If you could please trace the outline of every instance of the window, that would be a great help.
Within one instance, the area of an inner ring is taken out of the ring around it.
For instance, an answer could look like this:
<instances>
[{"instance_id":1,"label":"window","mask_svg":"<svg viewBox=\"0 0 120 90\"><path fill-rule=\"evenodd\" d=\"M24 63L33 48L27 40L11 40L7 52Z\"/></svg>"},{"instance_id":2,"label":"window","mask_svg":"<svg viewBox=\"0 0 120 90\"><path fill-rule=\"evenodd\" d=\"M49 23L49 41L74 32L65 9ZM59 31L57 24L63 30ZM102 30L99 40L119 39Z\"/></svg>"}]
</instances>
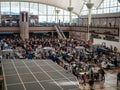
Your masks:
<instances>
[{"instance_id":1,"label":"window","mask_svg":"<svg viewBox=\"0 0 120 90\"><path fill-rule=\"evenodd\" d=\"M104 8L103 11L103 13L109 13L109 8Z\"/></svg>"},{"instance_id":2,"label":"window","mask_svg":"<svg viewBox=\"0 0 120 90\"><path fill-rule=\"evenodd\" d=\"M15 15L15 17L21 13L19 12L25 11L29 13L29 15L34 16L34 15L38 15L39 19L39 22L43 23L44 21L44 23L47 22L57 22L57 15L56 10L60 10L59 15L58 13L58 18L60 22L61 23L66 22L64 23L69 23L69 21L70 17L69 19L70 12L66 10L53 6L43 4L31 2L23 2L25 1L19 2L16 1L12 2L14 1L9 2L11 1L6 2L8 1L2 2L4 1L0 2L0 6L1 12L2 15L8 15L12 14L10 15ZM75 20L77 17L77 15L72 13L72 20L76 21ZM88 11L86 9L87 9L85 5L85 8L84 14L87 14ZM2 19L4 17L0 18ZM33 22L33 20L30 21Z\"/></svg>"},{"instance_id":3,"label":"window","mask_svg":"<svg viewBox=\"0 0 120 90\"><path fill-rule=\"evenodd\" d=\"M58 16L60 23L63 23L63 16Z\"/></svg>"},{"instance_id":4,"label":"window","mask_svg":"<svg viewBox=\"0 0 120 90\"><path fill-rule=\"evenodd\" d=\"M19 15L20 11L19 2L11 2L11 15Z\"/></svg>"},{"instance_id":5,"label":"window","mask_svg":"<svg viewBox=\"0 0 120 90\"><path fill-rule=\"evenodd\" d=\"M114 7L110 8L110 13L118 12L117 11L117 7Z\"/></svg>"},{"instance_id":6,"label":"window","mask_svg":"<svg viewBox=\"0 0 120 90\"><path fill-rule=\"evenodd\" d=\"M48 15L53 15L57 12L55 12L55 7L49 6L48 7Z\"/></svg>"},{"instance_id":7,"label":"window","mask_svg":"<svg viewBox=\"0 0 120 90\"><path fill-rule=\"evenodd\" d=\"M109 2L104 2L104 8L107 7L111 6L110 5L110 4L109 0L106 0Z\"/></svg>"},{"instance_id":8,"label":"window","mask_svg":"<svg viewBox=\"0 0 120 90\"><path fill-rule=\"evenodd\" d=\"M117 12L120 12L120 7L118 7Z\"/></svg>"},{"instance_id":9,"label":"window","mask_svg":"<svg viewBox=\"0 0 120 90\"><path fill-rule=\"evenodd\" d=\"M39 22L46 22L46 16L39 16Z\"/></svg>"},{"instance_id":10,"label":"window","mask_svg":"<svg viewBox=\"0 0 120 90\"><path fill-rule=\"evenodd\" d=\"M95 9L93 10L91 10L92 15L93 14L97 14L97 10Z\"/></svg>"},{"instance_id":11,"label":"window","mask_svg":"<svg viewBox=\"0 0 120 90\"><path fill-rule=\"evenodd\" d=\"M120 2L119 4L118 0L103 0L102 4L97 8L97 9L93 7L92 10L92 14L98 14L107 13L111 13L120 12L119 6L120 8ZM88 11L86 7L85 6L87 5L84 5L83 9L81 13L81 15L87 15L87 11Z\"/></svg>"},{"instance_id":12,"label":"window","mask_svg":"<svg viewBox=\"0 0 120 90\"><path fill-rule=\"evenodd\" d=\"M98 10L98 14L102 14L103 13L103 9L98 9L97 12Z\"/></svg>"},{"instance_id":13,"label":"window","mask_svg":"<svg viewBox=\"0 0 120 90\"><path fill-rule=\"evenodd\" d=\"M48 16L48 22L53 23L55 22L55 16Z\"/></svg>"},{"instance_id":14,"label":"window","mask_svg":"<svg viewBox=\"0 0 120 90\"><path fill-rule=\"evenodd\" d=\"M88 10L86 10L82 12L83 15L87 15L88 14Z\"/></svg>"},{"instance_id":15,"label":"window","mask_svg":"<svg viewBox=\"0 0 120 90\"><path fill-rule=\"evenodd\" d=\"M21 11L25 11L29 12L29 3L27 2L20 2L21 7Z\"/></svg>"},{"instance_id":16,"label":"window","mask_svg":"<svg viewBox=\"0 0 120 90\"><path fill-rule=\"evenodd\" d=\"M39 15L46 15L46 9L47 11L46 6L47 5L39 4L39 5Z\"/></svg>"},{"instance_id":17,"label":"window","mask_svg":"<svg viewBox=\"0 0 120 90\"><path fill-rule=\"evenodd\" d=\"M117 0L111 0L111 4L110 5L111 7L116 6L117 6L117 2L118 4Z\"/></svg>"},{"instance_id":18,"label":"window","mask_svg":"<svg viewBox=\"0 0 120 90\"><path fill-rule=\"evenodd\" d=\"M64 15L69 15L69 11L64 10Z\"/></svg>"},{"instance_id":19,"label":"window","mask_svg":"<svg viewBox=\"0 0 120 90\"><path fill-rule=\"evenodd\" d=\"M38 3L30 3L30 15L38 15Z\"/></svg>"},{"instance_id":20,"label":"window","mask_svg":"<svg viewBox=\"0 0 120 90\"><path fill-rule=\"evenodd\" d=\"M10 2L1 2L1 14L8 15L10 15Z\"/></svg>"},{"instance_id":21,"label":"window","mask_svg":"<svg viewBox=\"0 0 120 90\"><path fill-rule=\"evenodd\" d=\"M69 16L64 16L64 23L69 23Z\"/></svg>"}]
</instances>

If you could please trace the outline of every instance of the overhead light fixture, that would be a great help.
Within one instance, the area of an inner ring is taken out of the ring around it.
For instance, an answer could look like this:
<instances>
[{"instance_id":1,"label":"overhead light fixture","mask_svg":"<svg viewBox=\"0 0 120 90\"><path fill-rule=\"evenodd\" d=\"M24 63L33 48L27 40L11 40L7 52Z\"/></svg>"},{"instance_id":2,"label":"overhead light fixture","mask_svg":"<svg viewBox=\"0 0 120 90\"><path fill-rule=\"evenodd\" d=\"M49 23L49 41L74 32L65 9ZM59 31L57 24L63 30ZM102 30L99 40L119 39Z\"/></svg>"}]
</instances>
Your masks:
<instances>
[{"instance_id":1,"label":"overhead light fixture","mask_svg":"<svg viewBox=\"0 0 120 90\"><path fill-rule=\"evenodd\" d=\"M68 5L67 9L69 12L70 13L69 18L70 22L69 20L69 25L73 24L72 23L72 12L74 8L72 6L72 0L69 0L69 7Z\"/></svg>"},{"instance_id":2,"label":"overhead light fixture","mask_svg":"<svg viewBox=\"0 0 120 90\"><path fill-rule=\"evenodd\" d=\"M86 3L87 8L90 9L92 8L94 4L92 3Z\"/></svg>"},{"instance_id":3,"label":"overhead light fixture","mask_svg":"<svg viewBox=\"0 0 120 90\"><path fill-rule=\"evenodd\" d=\"M56 12L57 14L61 11L57 9L57 10L54 11Z\"/></svg>"},{"instance_id":4,"label":"overhead light fixture","mask_svg":"<svg viewBox=\"0 0 120 90\"><path fill-rule=\"evenodd\" d=\"M117 1L120 3L120 0Z\"/></svg>"},{"instance_id":5,"label":"overhead light fixture","mask_svg":"<svg viewBox=\"0 0 120 90\"><path fill-rule=\"evenodd\" d=\"M73 24L72 23L72 12L74 8L70 6L67 8L70 13L70 17L69 15L70 18L69 25Z\"/></svg>"},{"instance_id":6,"label":"overhead light fixture","mask_svg":"<svg viewBox=\"0 0 120 90\"><path fill-rule=\"evenodd\" d=\"M73 7L69 7L67 8L70 13L73 9Z\"/></svg>"}]
</instances>

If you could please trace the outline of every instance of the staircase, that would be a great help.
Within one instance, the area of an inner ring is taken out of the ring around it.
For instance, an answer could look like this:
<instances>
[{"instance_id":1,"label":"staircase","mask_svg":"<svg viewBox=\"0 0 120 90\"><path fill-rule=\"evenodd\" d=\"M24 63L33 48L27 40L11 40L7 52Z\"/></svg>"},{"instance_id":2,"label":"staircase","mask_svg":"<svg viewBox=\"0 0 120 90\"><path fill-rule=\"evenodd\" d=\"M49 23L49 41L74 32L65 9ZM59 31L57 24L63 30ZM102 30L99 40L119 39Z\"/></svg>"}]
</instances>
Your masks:
<instances>
[{"instance_id":1,"label":"staircase","mask_svg":"<svg viewBox=\"0 0 120 90\"><path fill-rule=\"evenodd\" d=\"M57 25L54 26L57 32L61 39L66 39L66 38L64 34L59 25L55 24Z\"/></svg>"}]
</instances>

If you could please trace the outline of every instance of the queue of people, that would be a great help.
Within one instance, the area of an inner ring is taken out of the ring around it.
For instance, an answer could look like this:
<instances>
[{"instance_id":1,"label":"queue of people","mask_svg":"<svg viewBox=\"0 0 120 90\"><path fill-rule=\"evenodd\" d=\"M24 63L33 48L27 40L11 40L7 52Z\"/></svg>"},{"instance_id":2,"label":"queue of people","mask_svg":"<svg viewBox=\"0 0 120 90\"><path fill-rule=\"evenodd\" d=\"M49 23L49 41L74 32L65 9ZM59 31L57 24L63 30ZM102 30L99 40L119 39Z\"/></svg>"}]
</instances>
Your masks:
<instances>
[{"instance_id":1,"label":"queue of people","mask_svg":"<svg viewBox=\"0 0 120 90\"><path fill-rule=\"evenodd\" d=\"M80 84L81 84L81 80L84 86L85 86L87 82L90 86L91 90L93 89L94 83L95 80L102 81L106 80L105 79L105 73L104 69L111 69L114 67L118 67L118 65L120 57L120 53L117 52L107 47L103 46L102 45L102 49L101 46L94 47L91 45L90 45L84 41L79 41L74 39L70 39L62 40L58 38L45 37L41 36L33 36L28 39L24 40L23 40L19 37L7 37L1 38L0 43L1 50L12 49L14 53L13 57L12 55L11 57L9 52L5 57L3 54L3 58L20 59L20 56L22 56L22 59L50 59L60 65L67 70L72 73L77 77ZM80 47L80 49L77 48Z\"/></svg>"}]
</instances>

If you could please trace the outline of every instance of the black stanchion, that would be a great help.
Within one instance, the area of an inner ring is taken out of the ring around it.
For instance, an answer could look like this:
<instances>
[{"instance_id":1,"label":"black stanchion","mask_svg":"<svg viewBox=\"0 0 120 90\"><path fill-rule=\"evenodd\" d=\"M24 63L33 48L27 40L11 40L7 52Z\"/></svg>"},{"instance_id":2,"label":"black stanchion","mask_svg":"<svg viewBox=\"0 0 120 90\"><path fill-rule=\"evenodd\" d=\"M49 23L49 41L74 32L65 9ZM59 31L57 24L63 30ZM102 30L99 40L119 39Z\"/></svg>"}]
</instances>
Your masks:
<instances>
[{"instance_id":1,"label":"black stanchion","mask_svg":"<svg viewBox=\"0 0 120 90\"><path fill-rule=\"evenodd\" d=\"M118 73L117 76L117 88L119 86L120 80L120 73Z\"/></svg>"}]
</instances>

